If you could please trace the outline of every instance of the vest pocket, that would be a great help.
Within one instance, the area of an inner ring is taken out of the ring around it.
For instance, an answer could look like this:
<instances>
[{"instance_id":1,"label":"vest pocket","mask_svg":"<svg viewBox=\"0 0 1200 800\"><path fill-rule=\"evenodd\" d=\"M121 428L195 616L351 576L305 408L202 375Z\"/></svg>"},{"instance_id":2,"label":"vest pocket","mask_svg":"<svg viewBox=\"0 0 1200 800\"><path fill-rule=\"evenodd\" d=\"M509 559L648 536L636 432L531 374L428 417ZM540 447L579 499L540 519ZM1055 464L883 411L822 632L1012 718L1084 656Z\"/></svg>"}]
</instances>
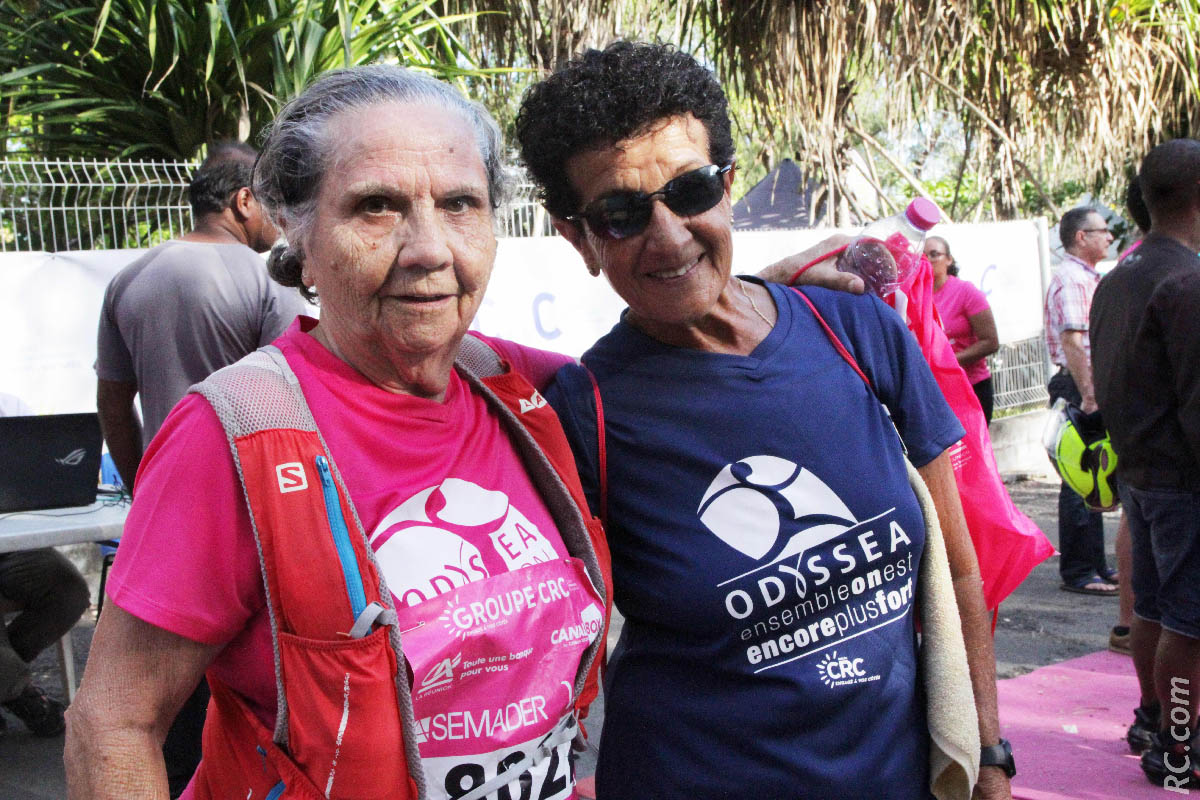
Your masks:
<instances>
[{"instance_id":1,"label":"vest pocket","mask_svg":"<svg viewBox=\"0 0 1200 800\"><path fill-rule=\"evenodd\" d=\"M395 686L396 662L385 625L362 639L316 640L279 632L279 642L288 708L288 747L291 755L320 793L332 800L368 800L409 797L403 738Z\"/></svg>"}]
</instances>

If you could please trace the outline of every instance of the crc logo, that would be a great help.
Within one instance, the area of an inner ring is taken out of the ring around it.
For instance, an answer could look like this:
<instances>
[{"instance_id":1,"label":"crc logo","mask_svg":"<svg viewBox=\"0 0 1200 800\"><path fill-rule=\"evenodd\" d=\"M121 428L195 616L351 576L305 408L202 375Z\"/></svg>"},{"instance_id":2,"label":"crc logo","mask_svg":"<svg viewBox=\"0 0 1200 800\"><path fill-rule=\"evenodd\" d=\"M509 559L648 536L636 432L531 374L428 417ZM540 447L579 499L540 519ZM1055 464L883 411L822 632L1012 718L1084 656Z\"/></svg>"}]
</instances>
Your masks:
<instances>
[{"instance_id":1,"label":"crc logo","mask_svg":"<svg viewBox=\"0 0 1200 800\"><path fill-rule=\"evenodd\" d=\"M276 466L276 472L280 494L304 490L309 486L302 462L288 462Z\"/></svg>"},{"instance_id":2,"label":"crc logo","mask_svg":"<svg viewBox=\"0 0 1200 800\"><path fill-rule=\"evenodd\" d=\"M706 490L697 511L703 524L727 545L758 561L771 556L767 564L774 564L837 537L859 521L832 489L812 472L784 459L767 455L756 455L725 465Z\"/></svg>"},{"instance_id":3,"label":"crc logo","mask_svg":"<svg viewBox=\"0 0 1200 800\"><path fill-rule=\"evenodd\" d=\"M869 675L863 667L864 658L850 658L843 656L839 657L835 651L830 651L817 663L817 668L823 683L829 687L859 683L874 679L878 676Z\"/></svg>"}]
</instances>

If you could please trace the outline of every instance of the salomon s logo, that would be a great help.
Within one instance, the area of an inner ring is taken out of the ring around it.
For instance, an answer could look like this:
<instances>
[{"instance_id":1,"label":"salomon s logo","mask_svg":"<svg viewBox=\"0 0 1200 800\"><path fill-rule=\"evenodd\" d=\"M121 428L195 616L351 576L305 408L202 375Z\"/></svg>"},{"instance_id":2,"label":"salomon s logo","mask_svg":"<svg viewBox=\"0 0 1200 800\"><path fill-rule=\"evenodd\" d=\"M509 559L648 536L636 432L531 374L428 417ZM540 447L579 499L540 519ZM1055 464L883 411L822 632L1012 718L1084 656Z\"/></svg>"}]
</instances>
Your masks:
<instances>
[{"instance_id":1,"label":"salomon s logo","mask_svg":"<svg viewBox=\"0 0 1200 800\"><path fill-rule=\"evenodd\" d=\"M276 471L280 494L304 490L309 486L302 462L289 462L277 465Z\"/></svg>"}]
</instances>

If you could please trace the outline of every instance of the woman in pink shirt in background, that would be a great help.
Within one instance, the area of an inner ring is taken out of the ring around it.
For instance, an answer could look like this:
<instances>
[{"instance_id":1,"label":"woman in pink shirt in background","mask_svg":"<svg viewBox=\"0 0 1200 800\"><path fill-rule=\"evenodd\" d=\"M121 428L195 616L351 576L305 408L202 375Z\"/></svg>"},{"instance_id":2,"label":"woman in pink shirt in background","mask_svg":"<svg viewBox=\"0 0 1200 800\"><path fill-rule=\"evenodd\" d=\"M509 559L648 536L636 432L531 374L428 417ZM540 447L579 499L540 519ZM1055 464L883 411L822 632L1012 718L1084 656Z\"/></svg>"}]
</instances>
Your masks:
<instances>
[{"instance_id":1,"label":"woman in pink shirt in background","mask_svg":"<svg viewBox=\"0 0 1200 800\"><path fill-rule=\"evenodd\" d=\"M958 270L945 239L935 236L926 238L924 253L931 265L934 277L934 303L942 322L944 330L979 400L986 419L990 425L993 411L993 384L985 358L999 350L999 340L992 312L984 294L972 284L957 277Z\"/></svg>"}]
</instances>

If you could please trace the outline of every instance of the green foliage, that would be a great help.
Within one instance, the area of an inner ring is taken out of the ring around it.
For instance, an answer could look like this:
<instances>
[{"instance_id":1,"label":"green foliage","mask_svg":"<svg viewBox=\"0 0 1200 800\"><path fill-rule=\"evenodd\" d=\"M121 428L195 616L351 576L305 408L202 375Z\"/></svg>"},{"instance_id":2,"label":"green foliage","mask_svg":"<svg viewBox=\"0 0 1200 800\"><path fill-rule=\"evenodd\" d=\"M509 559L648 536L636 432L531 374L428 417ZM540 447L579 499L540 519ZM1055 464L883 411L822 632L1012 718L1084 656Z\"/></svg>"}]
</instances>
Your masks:
<instances>
[{"instance_id":1,"label":"green foliage","mask_svg":"<svg viewBox=\"0 0 1200 800\"><path fill-rule=\"evenodd\" d=\"M35 126L29 149L36 155L194 159L205 144L225 139L253 140L286 100L298 93L316 74L336 67L386 60L424 69L447 79L488 73L477 68L452 28L470 15L439 16L425 0L159 0L42 0L23 12L11 4L0 5L0 74L0 101L9 112L31 115ZM6 138L20 132L5 124Z\"/></svg>"}]
</instances>

